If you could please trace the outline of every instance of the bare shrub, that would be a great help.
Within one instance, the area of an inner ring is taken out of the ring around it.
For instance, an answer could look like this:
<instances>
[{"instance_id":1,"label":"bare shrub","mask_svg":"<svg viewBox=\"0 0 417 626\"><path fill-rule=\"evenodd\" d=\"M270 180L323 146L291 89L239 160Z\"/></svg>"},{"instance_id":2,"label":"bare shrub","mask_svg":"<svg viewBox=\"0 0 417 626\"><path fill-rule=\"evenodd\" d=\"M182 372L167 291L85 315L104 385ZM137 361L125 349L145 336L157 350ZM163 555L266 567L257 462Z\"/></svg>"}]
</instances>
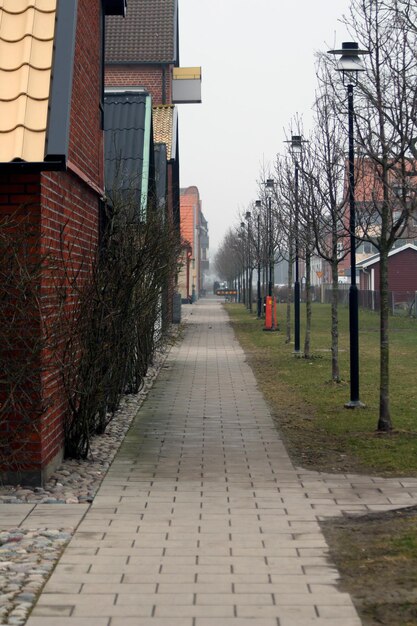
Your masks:
<instances>
[{"instance_id":1,"label":"bare shrub","mask_svg":"<svg viewBox=\"0 0 417 626\"><path fill-rule=\"evenodd\" d=\"M146 217L136 215L134 207L121 203L106 207L106 228L90 281L78 288L77 280L71 275L66 278L78 292L78 306L67 310L67 315L62 317L64 343L61 353L61 370L69 408L65 429L65 452L67 456L84 458L88 455L90 438L94 433L103 433L119 405L122 395L139 391L148 368L152 362L157 342L162 341L162 298L169 276L175 273L180 250L180 241L177 233L167 220L162 219L160 211L148 211Z\"/></svg>"},{"instance_id":2,"label":"bare shrub","mask_svg":"<svg viewBox=\"0 0 417 626\"><path fill-rule=\"evenodd\" d=\"M13 215L3 217L0 223L0 465L17 469L29 463L31 455L29 450L36 436L40 420L46 408L42 398L40 368L41 354L45 347L47 338L40 333L40 276L45 260L41 261L35 251L36 244L38 240L38 225L30 218L30 213L23 210Z\"/></svg>"}]
</instances>

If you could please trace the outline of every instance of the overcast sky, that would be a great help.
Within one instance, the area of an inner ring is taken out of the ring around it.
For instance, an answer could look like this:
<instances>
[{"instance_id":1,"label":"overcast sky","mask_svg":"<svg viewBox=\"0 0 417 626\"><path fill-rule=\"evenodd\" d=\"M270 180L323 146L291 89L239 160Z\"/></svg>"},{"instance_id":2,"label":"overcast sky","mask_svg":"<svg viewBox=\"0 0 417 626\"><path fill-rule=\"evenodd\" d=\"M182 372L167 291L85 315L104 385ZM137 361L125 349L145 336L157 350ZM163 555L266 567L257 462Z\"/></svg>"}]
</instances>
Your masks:
<instances>
[{"instance_id":1,"label":"overcast sky","mask_svg":"<svg viewBox=\"0 0 417 626\"><path fill-rule=\"evenodd\" d=\"M205 216L209 223L210 249L211 258L228 227L236 224L239 209L245 209L257 199L257 184L262 164L271 164L276 154L285 150L285 131L295 113L302 115L306 130L311 126L311 110L316 84L314 69L314 54L349 40L346 29L340 22L340 17L347 12L350 0L179 0L180 22L180 66L202 66L203 75L202 90L203 104L179 104L181 186L195 185L199 188Z\"/></svg>"}]
</instances>

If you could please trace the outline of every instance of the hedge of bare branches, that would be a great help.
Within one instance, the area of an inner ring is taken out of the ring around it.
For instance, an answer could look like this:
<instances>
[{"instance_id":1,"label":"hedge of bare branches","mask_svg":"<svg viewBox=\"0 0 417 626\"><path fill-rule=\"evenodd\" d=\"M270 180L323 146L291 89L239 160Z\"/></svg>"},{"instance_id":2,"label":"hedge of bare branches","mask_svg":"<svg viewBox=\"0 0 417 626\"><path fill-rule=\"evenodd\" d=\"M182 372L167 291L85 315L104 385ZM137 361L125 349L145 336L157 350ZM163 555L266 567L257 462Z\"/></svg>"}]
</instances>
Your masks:
<instances>
[{"instance_id":1,"label":"hedge of bare branches","mask_svg":"<svg viewBox=\"0 0 417 626\"><path fill-rule=\"evenodd\" d=\"M30 452L41 419L51 403L58 400L66 405L65 434L65 455L84 459L88 454L91 436L104 432L125 393L135 393L140 389L158 343L163 337L164 324L162 314L168 285L175 274L180 248L180 237L173 227L158 210L148 210L146 217L138 215L136 209L127 203L119 202L105 208L105 224L98 251L82 260L76 243L70 244L64 226L58 251L50 249L40 257L40 234L25 210L20 211L23 217L8 217L0 223L0 464L21 468L31 461ZM51 374L49 388L42 377L45 372Z\"/></svg>"},{"instance_id":2,"label":"hedge of bare branches","mask_svg":"<svg viewBox=\"0 0 417 626\"><path fill-rule=\"evenodd\" d=\"M31 221L29 212L22 210L15 215L2 218L0 225L0 462L6 459L10 467L24 466L28 461L28 445L36 436L41 416L46 408L42 398L40 364L42 351L47 340L47 335L41 336L40 327L41 322L40 309L40 276L43 264L33 252L39 239L37 223Z\"/></svg>"},{"instance_id":3,"label":"hedge of bare branches","mask_svg":"<svg viewBox=\"0 0 417 626\"><path fill-rule=\"evenodd\" d=\"M78 307L71 309L64 322L66 328L61 367L62 374L70 411L65 426L65 455L73 457L87 457L91 435L103 432L117 409L124 393L138 393L153 357L156 345L162 338L162 316L163 294L170 276L174 275L179 254L179 236L167 220L162 219L159 212L150 210L144 219L135 214L135 209L121 202L107 209L106 226L100 250L91 280L78 291ZM71 367L75 361L78 367Z\"/></svg>"}]
</instances>

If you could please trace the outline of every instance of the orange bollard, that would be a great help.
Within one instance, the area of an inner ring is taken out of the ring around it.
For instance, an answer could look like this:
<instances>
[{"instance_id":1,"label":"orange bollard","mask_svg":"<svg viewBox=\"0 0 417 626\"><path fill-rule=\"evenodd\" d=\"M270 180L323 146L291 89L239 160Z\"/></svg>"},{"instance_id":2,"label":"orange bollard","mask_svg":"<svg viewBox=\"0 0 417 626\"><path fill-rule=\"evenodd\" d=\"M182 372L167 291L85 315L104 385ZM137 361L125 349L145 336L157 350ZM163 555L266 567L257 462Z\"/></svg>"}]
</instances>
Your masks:
<instances>
[{"instance_id":1,"label":"orange bollard","mask_svg":"<svg viewBox=\"0 0 417 626\"><path fill-rule=\"evenodd\" d=\"M274 297L268 296L266 297L265 316L265 325L264 330L273 331L277 329L277 317L276 298Z\"/></svg>"}]
</instances>

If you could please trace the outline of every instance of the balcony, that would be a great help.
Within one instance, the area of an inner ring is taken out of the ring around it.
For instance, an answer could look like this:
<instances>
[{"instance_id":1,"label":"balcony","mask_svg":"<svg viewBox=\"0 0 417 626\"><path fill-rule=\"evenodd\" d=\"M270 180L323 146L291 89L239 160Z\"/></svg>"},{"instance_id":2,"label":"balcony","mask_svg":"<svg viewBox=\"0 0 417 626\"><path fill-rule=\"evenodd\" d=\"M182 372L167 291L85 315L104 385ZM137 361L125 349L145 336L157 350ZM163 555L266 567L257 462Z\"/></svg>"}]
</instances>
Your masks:
<instances>
[{"instance_id":1,"label":"balcony","mask_svg":"<svg viewBox=\"0 0 417 626\"><path fill-rule=\"evenodd\" d=\"M173 104L194 103L201 103L201 82L202 78L201 67L193 67L189 68L174 68L173 72L172 97Z\"/></svg>"}]
</instances>

